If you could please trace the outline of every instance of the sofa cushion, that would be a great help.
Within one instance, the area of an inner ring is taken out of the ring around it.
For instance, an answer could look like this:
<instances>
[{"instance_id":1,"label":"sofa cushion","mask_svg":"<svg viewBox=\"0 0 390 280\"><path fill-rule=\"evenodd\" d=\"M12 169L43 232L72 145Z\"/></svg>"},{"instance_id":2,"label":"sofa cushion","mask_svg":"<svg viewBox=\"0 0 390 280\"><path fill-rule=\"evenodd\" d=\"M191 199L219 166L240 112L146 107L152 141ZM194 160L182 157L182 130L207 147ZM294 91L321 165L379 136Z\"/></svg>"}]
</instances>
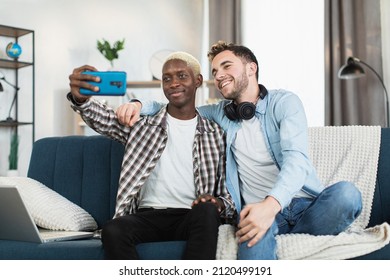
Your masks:
<instances>
[{"instance_id":1,"label":"sofa cushion","mask_svg":"<svg viewBox=\"0 0 390 280\"><path fill-rule=\"evenodd\" d=\"M55 191L74 203L78 205L92 215L100 228L106 222L111 219L115 211L116 196L123 155L124 146L120 143L103 136L98 135L96 136L79 136L51 137L39 139L34 144L28 172L28 177L32 178L42 183Z\"/></svg>"},{"instance_id":2,"label":"sofa cushion","mask_svg":"<svg viewBox=\"0 0 390 280\"><path fill-rule=\"evenodd\" d=\"M101 240L97 239L84 239L82 240L77 240L58 242L52 242L39 244L37 243L14 241L4 240L0 240L0 260L84 260L104 260L104 252ZM137 245L136 248L141 260L175 260L182 259L186 245L186 241L170 241L166 242L158 242L142 243Z\"/></svg>"},{"instance_id":3,"label":"sofa cushion","mask_svg":"<svg viewBox=\"0 0 390 280\"><path fill-rule=\"evenodd\" d=\"M97 229L97 224L91 215L80 207L39 182L33 179L25 177L0 177L0 185L16 185L25 204L36 224L40 227L48 229L57 230L84 231L91 231Z\"/></svg>"},{"instance_id":4,"label":"sofa cushion","mask_svg":"<svg viewBox=\"0 0 390 280\"><path fill-rule=\"evenodd\" d=\"M0 259L5 260L100 260L104 259L104 253L101 241L97 239L83 239L81 240L75 240L56 242L38 243L4 240L0 240Z\"/></svg>"},{"instance_id":5,"label":"sofa cushion","mask_svg":"<svg viewBox=\"0 0 390 280\"><path fill-rule=\"evenodd\" d=\"M178 260L182 259L185 252L187 241L162 241L160 242L155 242L141 243L136 246L136 249L140 259L143 260Z\"/></svg>"}]
</instances>

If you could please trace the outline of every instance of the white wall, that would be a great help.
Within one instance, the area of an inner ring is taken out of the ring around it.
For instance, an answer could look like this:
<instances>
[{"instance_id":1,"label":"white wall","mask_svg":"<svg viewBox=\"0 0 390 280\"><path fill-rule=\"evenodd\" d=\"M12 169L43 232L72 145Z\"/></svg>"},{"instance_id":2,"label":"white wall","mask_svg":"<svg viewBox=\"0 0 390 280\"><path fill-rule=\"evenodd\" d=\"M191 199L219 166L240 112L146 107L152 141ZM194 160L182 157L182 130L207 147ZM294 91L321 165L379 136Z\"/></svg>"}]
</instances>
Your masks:
<instances>
[{"instance_id":1,"label":"white wall","mask_svg":"<svg viewBox=\"0 0 390 280\"><path fill-rule=\"evenodd\" d=\"M121 39L125 38L125 50L121 51L115 68L127 72L129 80L151 80L152 76L149 70L149 59L154 52L163 49L178 50L190 52L199 59L207 54L201 54L202 42L202 0L109 0L69 0L65 1L55 0L0 0L0 24L35 30L35 87L36 99L36 139L49 136L60 136L72 133L74 113L69 109L65 96L69 88L68 76L74 68L86 64L92 64L100 70L106 70L110 68L109 62L96 50L96 40L104 38L112 42ZM20 158L19 162L21 175L26 175L31 149L26 135L28 128L20 128L21 142ZM9 134L6 129L0 129L0 176L6 172L7 162ZM152 95L147 96L145 90L138 93L154 99L164 98L161 90L154 90ZM6 42L0 38L0 49L5 49ZM1 99L2 104L9 100ZM114 99L109 103L116 103Z\"/></svg>"},{"instance_id":2,"label":"white wall","mask_svg":"<svg viewBox=\"0 0 390 280\"><path fill-rule=\"evenodd\" d=\"M155 51L163 49L181 50L191 52L203 63L207 62L205 46L202 25L203 0L70 0L0 0L0 24L35 30L36 70L36 139L49 136L60 136L70 134L74 131L74 113L69 108L65 96L68 90L68 76L75 67L85 64L91 64L102 70L109 69L109 64L96 49L96 40L104 38L112 41L125 38L125 50L120 52L120 58L115 67L128 72L128 80L150 80L149 58ZM324 124L323 31L319 29L318 24L323 21L323 13L318 11L324 1L298 0L243 0L243 5L256 5L244 14L244 43L254 51L260 63L260 81L270 88L285 88L295 92L302 98L311 127ZM389 10L390 1L382 0L382 14L385 25L383 31L384 82L389 85L390 68L389 13L383 12ZM21 127L19 131L21 135L20 161L21 175L26 174L31 150L31 142L28 138L30 131L29 127ZM0 176L4 174L7 166L9 131L2 128L0 132ZM0 119L4 119L7 115L12 90L4 85L6 93L0 93ZM144 98L164 99L161 90L138 90L135 94ZM0 57L4 55L4 50L7 42L0 38ZM28 48L24 48L24 55L28 55ZM29 104L24 105L27 114ZM121 100L110 100L112 104ZM250 23L248 19L253 19L255 23ZM26 91L28 85L20 89ZM29 70L22 69L28 75Z\"/></svg>"},{"instance_id":3,"label":"white wall","mask_svg":"<svg viewBox=\"0 0 390 280\"><path fill-rule=\"evenodd\" d=\"M325 117L324 98L324 1L300 0L243 0L243 43L253 50L259 62L259 81L269 89L281 88L295 92L301 99L305 108L309 126L323 126Z\"/></svg>"}]
</instances>

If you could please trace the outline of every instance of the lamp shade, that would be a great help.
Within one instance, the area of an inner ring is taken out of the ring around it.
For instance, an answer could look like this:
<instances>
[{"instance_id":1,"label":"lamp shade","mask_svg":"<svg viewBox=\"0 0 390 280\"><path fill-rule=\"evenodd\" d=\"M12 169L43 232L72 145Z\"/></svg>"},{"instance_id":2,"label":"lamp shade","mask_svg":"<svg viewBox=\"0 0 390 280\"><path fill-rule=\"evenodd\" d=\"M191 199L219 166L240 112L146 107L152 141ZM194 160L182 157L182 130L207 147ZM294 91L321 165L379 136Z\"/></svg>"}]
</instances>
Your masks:
<instances>
[{"instance_id":1,"label":"lamp shade","mask_svg":"<svg viewBox=\"0 0 390 280\"><path fill-rule=\"evenodd\" d=\"M357 58L349 57L346 64L341 67L338 72L338 77L341 79L354 79L359 78L365 75L365 73L363 69L359 64L360 61Z\"/></svg>"},{"instance_id":2,"label":"lamp shade","mask_svg":"<svg viewBox=\"0 0 390 280\"><path fill-rule=\"evenodd\" d=\"M352 79L359 78L365 75L365 73L363 69L360 65L360 63L364 65L374 73L380 82L383 88L384 92L384 96L386 108L386 123L389 128L390 120L390 116L389 99L387 91L384 83L383 80L379 74L370 65L356 57L349 57L346 64L341 67L338 72L338 77L341 79Z\"/></svg>"}]
</instances>

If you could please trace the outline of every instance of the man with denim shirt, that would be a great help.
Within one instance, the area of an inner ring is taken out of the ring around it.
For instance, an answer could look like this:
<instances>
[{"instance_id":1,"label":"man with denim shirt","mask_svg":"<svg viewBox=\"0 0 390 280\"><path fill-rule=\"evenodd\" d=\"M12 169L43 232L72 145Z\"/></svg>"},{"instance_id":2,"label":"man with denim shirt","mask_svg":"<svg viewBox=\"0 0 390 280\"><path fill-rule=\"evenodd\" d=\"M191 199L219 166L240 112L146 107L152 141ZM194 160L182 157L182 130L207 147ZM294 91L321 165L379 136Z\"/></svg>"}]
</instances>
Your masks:
<instances>
[{"instance_id":1,"label":"man with denim shirt","mask_svg":"<svg viewBox=\"0 0 390 280\"><path fill-rule=\"evenodd\" d=\"M307 122L303 106L298 96L291 92L283 90L268 90L262 85L258 85L258 63L254 54L247 47L219 42L212 47L208 55L211 63L215 86L227 100L214 105L203 106L198 109L202 115L217 122L227 133L227 186L239 213L238 229L236 234L240 243L237 259L277 259L275 235L289 233L305 233L315 235L336 235L347 228L360 214L362 206L360 191L350 182L338 182L325 188L319 179L308 155L308 131ZM139 111L129 112L135 108L139 108L139 102L121 105L130 109L128 114L132 116L127 118L128 124L133 124L138 117ZM161 105L155 102L142 102L142 114L153 114Z\"/></svg>"},{"instance_id":2,"label":"man with denim shirt","mask_svg":"<svg viewBox=\"0 0 390 280\"><path fill-rule=\"evenodd\" d=\"M221 223L221 218L231 219L235 212L234 204L225 186L225 135L222 129L215 123L199 116L195 108L195 92L202 84L203 79L200 70L199 62L192 56L183 52L176 52L168 57L162 69L162 81L164 93L169 101L168 105L163 107L156 116L145 117L131 128L122 124L115 114L114 110L87 96L80 94L80 86L92 90L98 90L86 82L90 80L96 81L94 76L82 73L86 71L96 71L95 67L87 66L76 68L70 76L71 91L68 96L74 110L79 113L87 124L99 133L121 142L126 147L121 172L117 198L116 211L114 218L102 227L102 240L107 259L138 259L135 245L144 242L178 240L188 240L183 259L215 259L217 242L218 228Z\"/></svg>"}]
</instances>

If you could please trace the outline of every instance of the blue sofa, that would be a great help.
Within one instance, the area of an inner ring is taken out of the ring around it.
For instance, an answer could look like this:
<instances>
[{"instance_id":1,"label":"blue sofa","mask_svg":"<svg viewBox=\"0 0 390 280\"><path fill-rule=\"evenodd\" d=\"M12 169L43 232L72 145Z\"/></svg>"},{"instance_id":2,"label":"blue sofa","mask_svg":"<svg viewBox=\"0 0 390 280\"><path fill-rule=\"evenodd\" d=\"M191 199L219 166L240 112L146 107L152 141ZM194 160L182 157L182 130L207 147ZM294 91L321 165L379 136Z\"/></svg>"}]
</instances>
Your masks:
<instances>
[{"instance_id":1,"label":"blue sofa","mask_svg":"<svg viewBox=\"0 0 390 280\"><path fill-rule=\"evenodd\" d=\"M121 163L124 149L122 145L103 136L67 136L65 137L53 137L41 139L35 142L32 153L28 173L28 177L39 181L80 206L91 214L95 219L100 227L113 216ZM58 259L83 259L87 260L104 259L104 253L100 239L96 239L81 240L40 244L16 241L0 240L0 259ZM370 226L380 224L385 221L390 222L390 181L388 176L390 168L390 128L382 129L382 139L380 151L379 165ZM180 259L186 244L182 241L175 242L160 242L139 244L137 248L141 259ZM390 245L379 250L355 259L390 259Z\"/></svg>"}]
</instances>

